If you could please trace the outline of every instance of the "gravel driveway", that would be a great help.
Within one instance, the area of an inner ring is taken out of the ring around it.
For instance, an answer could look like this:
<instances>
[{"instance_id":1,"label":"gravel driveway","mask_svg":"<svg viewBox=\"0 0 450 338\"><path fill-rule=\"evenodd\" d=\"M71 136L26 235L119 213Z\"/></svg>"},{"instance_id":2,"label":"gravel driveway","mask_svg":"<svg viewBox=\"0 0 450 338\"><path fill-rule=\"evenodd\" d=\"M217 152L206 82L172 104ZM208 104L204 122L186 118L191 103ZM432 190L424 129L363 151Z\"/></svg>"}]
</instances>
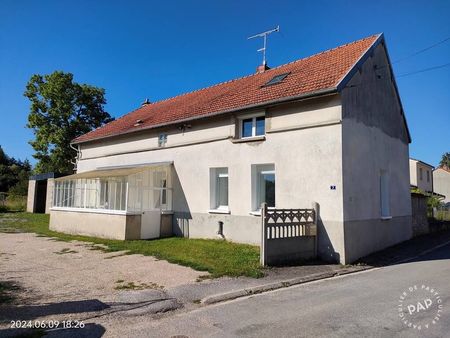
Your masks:
<instances>
[{"instance_id":1,"label":"gravel driveway","mask_svg":"<svg viewBox=\"0 0 450 338\"><path fill-rule=\"evenodd\" d=\"M132 282L136 288L164 289L195 282L197 278L206 273L197 271L148 256L136 255L127 255L122 252L106 253L100 250L94 250L90 243L78 242L64 242L45 237L39 237L34 234L26 233L17 234L0 234L0 256L2 280L10 279L19 281L30 299L41 298L47 302L71 300L81 298L97 298L103 301L115 301L118 292Z\"/></svg>"},{"instance_id":2,"label":"gravel driveway","mask_svg":"<svg viewBox=\"0 0 450 338\"><path fill-rule=\"evenodd\" d=\"M19 287L19 291L15 293L18 297L14 303L0 306L0 336L8 333L11 320L43 320L82 319L92 315L122 311L139 314L139 311L153 313L178 308L177 300L167 296L166 290L179 286L196 283L198 277L207 274L148 256L136 255L127 255L123 252L107 253L86 242L65 242L29 233L18 233L10 234L0 233L0 282L15 282Z\"/></svg>"}]
</instances>

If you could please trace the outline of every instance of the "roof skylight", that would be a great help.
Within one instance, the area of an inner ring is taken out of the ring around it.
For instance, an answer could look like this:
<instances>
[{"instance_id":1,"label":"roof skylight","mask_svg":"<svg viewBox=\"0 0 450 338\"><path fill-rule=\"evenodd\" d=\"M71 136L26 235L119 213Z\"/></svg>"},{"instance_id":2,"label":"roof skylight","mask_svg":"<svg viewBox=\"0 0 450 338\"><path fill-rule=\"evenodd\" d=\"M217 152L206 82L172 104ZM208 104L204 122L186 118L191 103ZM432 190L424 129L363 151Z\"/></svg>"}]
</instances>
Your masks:
<instances>
[{"instance_id":1,"label":"roof skylight","mask_svg":"<svg viewBox=\"0 0 450 338\"><path fill-rule=\"evenodd\" d=\"M274 76L273 78L263 85L263 87L272 85L277 84L283 81L290 73L285 73Z\"/></svg>"}]
</instances>

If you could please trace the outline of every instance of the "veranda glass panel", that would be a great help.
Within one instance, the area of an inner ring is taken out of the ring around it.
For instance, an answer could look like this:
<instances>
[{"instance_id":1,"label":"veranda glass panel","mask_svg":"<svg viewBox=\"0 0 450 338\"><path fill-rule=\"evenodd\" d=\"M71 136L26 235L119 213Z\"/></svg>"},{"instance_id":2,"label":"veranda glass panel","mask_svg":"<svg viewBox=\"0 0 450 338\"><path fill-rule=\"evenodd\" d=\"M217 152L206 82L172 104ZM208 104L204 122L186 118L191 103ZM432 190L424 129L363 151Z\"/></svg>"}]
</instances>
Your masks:
<instances>
[{"instance_id":1,"label":"veranda glass panel","mask_svg":"<svg viewBox=\"0 0 450 338\"><path fill-rule=\"evenodd\" d=\"M136 174L129 176L128 208L129 211L135 212L139 212L157 210L171 210L172 206L171 196L171 187L169 169L163 168L159 168L154 170L150 170L145 172Z\"/></svg>"},{"instance_id":2,"label":"veranda glass panel","mask_svg":"<svg viewBox=\"0 0 450 338\"><path fill-rule=\"evenodd\" d=\"M170 176L170 168L159 168L154 170L148 170L127 176L115 177L85 178L61 180L55 181L54 190L53 203L53 207L91 209L114 210L136 212L140 212L148 210L171 210L172 206L172 198Z\"/></svg>"}]
</instances>

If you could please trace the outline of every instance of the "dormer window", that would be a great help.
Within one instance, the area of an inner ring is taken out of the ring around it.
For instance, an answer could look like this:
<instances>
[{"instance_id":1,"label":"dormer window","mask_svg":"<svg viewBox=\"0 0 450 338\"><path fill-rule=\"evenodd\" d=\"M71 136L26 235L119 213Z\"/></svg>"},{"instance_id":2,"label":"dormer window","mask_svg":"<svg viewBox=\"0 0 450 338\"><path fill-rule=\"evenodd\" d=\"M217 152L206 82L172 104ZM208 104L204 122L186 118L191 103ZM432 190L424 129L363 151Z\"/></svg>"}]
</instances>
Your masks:
<instances>
[{"instance_id":1,"label":"dormer window","mask_svg":"<svg viewBox=\"0 0 450 338\"><path fill-rule=\"evenodd\" d=\"M253 116L245 117L239 120L241 125L239 126L240 132L240 138L242 139L260 136L265 136L265 114L259 114Z\"/></svg>"}]
</instances>

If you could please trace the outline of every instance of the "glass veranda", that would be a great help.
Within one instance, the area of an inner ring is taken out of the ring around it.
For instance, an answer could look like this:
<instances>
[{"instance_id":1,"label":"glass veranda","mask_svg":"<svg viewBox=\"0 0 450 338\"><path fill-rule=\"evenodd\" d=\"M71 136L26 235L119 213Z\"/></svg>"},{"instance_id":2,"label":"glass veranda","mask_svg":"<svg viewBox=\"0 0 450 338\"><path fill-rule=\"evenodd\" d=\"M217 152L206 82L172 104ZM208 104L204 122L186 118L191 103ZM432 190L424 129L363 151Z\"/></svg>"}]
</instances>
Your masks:
<instances>
[{"instance_id":1,"label":"glass veranda","mask_svg":"<svg viewBox=\"0 0 450 338\"><path fill-rule=\"evenodd\" d=\"M109 173L106 171L101 171L101 177L84 177L87 176L95 176L96 172L91 172L90 175L85 174L73 175L55 180L53 199L53 208L97 210L116 212L123 212L138 213L151 210L172 211L172 187L170 166L165 167L151 168L142 170L128 174L126 170L120 172L121 176L117 175L117 171L111 170L111 176L105 176Z\"/></svg>"}]
</instances>

